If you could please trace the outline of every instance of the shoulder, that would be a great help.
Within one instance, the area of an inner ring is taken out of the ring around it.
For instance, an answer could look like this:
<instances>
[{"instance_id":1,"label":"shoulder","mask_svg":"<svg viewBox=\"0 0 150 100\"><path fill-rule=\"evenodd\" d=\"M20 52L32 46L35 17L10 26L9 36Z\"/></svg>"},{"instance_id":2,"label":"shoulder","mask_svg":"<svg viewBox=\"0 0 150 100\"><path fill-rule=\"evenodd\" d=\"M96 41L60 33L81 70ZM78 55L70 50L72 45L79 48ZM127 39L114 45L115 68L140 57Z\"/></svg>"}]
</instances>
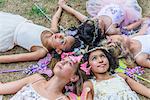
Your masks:
<instances>
[{"instance_id":1,"label":"shoulder","mask_svg":"<svg viewBox=\"0 0 150 100\"><path fill-rule=\"evenodd\" d=\"M34 53L35 57L41 57L41 58L45 56L46 55L48 51L45 47L41 46L32 46L31 49L32 52Z\"/></svg>"},{"instance_id":2,"label":"shoulder","mask_svg":"<svg viewBox=\"0 0 150 100\"><path fill-rule=\"evenodd\" d=\"M83 88L90 87L88 88L93 89L93 85L91 81L89 80L87 81L85 81L83 85Z\"/></svg>"},{"instance_id":3,"label":"shoulder","mask_svg":"<svg viewBox=\"0 0 150 100\"><path fill-rule=\"evenodd\" d=\"M31 75L27 77L23 78L19 80L17 80L17 84L22 84L23 85L30 84L42 79L46 79L39 74L34 74L32 75Z\"/></svg>"},{"instance_id":4,"label":"shoulder","mask_svg":"<svg viewBox=\"0 0 150 100\"><path fill-rule=\"evenodd\" d=\"M145 67L149 67L150 63L149 56L150 58L150 55L145 53L141 53L135 57L135 60L137 64L142 66Z\"/></svg>"},{"instance_id":5,"label":"shoulder","mask_svg":"<svg viewBox=\"0 0 150 100\"><path fill-rule=\"evenodd\" d=\"M136 56L135 59L137 61L141 63L143 62L143 60L147 59L149 57L148 54L144 53L141 52L141 53Z\"/></svg>"},{"instance_id":6,"label":"shoulder","mask_svg":"<svg viewBox=\"0 0 150 100\"><path fill-rule=\"evenodd\" d=\"M28 78L28 83L33 83L39 80L44 79L46 79L44 77L39 74L34 74L32 75L26 78Z\"/></svg>"}]
</instances>

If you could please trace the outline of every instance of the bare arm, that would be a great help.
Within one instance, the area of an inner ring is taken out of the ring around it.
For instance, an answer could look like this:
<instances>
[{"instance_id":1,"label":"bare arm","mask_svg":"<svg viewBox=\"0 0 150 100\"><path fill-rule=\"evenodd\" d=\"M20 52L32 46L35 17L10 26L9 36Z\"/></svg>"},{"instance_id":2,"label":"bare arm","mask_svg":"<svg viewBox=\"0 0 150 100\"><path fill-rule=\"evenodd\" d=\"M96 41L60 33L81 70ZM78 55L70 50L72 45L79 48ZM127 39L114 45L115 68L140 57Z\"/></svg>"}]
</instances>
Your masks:
<instances>
[{"instance_id":1,"label":"bare arm","mask_svg":"<svg viewBox=\"0 0 150 100\"><path fill-rule=\"evenodd\" d=\"M33 61L38 60L46 55L47 52L41 48L42 49L33 52L27 53L18 54L8 55L4 55L0 56L0 63L9 63L14 62L29 61Z\"/></svg>"},{"instance_id":2,"label":"bare arm","mask_svg":"<svg viewBox=\"0 0 150 100\"><path fill-rule=\"evenodd\" d=\"M59 4L64 10L73 15L79 20L82 22L86 19L87 19L87 17L74 9L70 7L65 4L66 1L64 0L59 0L58 4L59 2Z\"/></svg>"},{"instance_id":3,"label":"bare arm","mask_svg":"<svg viewBox=\"0 0 150 100\"><path fill-rule=\"evenodd\" d=\"M109 35L121 35L121 33L120 28L116 28L116 25L112 25L111 27L106 34Z\"/></svg>"},{"instance_id":4,"label":"bare arm","mask_svg":"<svg viewBox=\"0 0 150 100\"><path fill-rule=\"evenodd\" d=\"M127 30L131 30L138 27L139 26L143 23L143 20L141 19L127 26L126 27Z\"/></svg>"},{"instance_id":5,"label":"bare arm","mask_svg":"<svg viewBox=\"0 0 150 100\"><path fill-rule=\"evenodd\" d=\"M135 59L138 65L145 67L150 68L150 54L140 54L140 55L135 58L137 59Z\"/></svg>"},{"instance_id":6,"label":"bare arm","mask_svg":"<svg viewBox=\"0 0 150 100\"><path fill-rule=\"evenodd\" d=\"M120 72L119 76L123 77L131 88L131 89L140 94L149 98L150 98L150 89L141 84L137 82L131 78L121 73Z\"/></svg>"},{"instance_id":7,"label":"bare arm","mask_svg":"<svg viewBox=\"0 0 150 100\"><path fill-rule=\"evenodd\" d=\"M89 89L91 90L89 91L88 92L87 94L86 92L86 97L84 97L84 100L93 100L93 96L94 92L92 83L90 81L86 81L85 83L84 81L83 88L84 89L90 88Z\"/></svg>"},{"instance_id":8,"label":"bare arm","mask_svg":"<svg viewBox=\"0 0 150 100\"><path fill-rule=\"evenodd\" d=\"M50 28L54 33L57 32L58 32L58 23L61 15L62 9L60 6L57 11L52 18L51 23L51 28Z\"/></svg>"},{"instance_id":9,"label":"bare arm","mask_svg":"<svg viewBox=\"0 0 150 100\"><path fill-rule=\"evenodd\" d=\"M13 94L17 92L24 86L27 84L35 82L35 81L44 78L38 74L33 74L35 75L32 75L28 77L15 81L6 83L0 83L0 94Z\"/></svg>"}]
</instances>

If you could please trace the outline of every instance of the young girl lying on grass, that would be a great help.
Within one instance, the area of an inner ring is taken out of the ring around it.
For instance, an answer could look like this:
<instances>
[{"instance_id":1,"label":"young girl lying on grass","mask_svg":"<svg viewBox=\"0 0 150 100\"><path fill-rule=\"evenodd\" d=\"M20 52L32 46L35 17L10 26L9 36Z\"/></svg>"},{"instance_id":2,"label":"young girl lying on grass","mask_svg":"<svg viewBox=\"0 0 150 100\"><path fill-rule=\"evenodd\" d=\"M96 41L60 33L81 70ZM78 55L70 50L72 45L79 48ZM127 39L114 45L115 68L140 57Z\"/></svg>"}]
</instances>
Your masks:
<instances>
[{"instance_id":1,"label":"young girl lying on grass","mask_svg":"<svg viewBox=\"0 0 150 100\"><path fill-rule=\"evenodd\" d=\"M0 83L0 93L1 95L6 94L16 94L9 100L72 100L70 96L69 98L69 95L65 95L63 91L64 91L65 86L71 82L75 86L79 86L74 89L74 93L80 93L82 89L81 87L82 85L83 79L82 81L81 71L79 65L81 64L79 64L82 57L83 56L77 56L71 55L63 58L61 61L57 62L53 70L54 75L47 81L45 78L38 74L35 74L30 76L16 81L5 83Z\"/></svg>"},{"instance_id":2,"label":"young girl lying on grass","mask_svg":"<svg viewBox=\"0 0 150 100\"><path fill-rule=\"evenodd\" d=\"M101 30L101 35L105 34L106 35L121 34L119 26L120 27L124 27L134 22L135 22L139 23L140 21L141 16L142 12L141 13L141 8L138 3L137 0L102 0L98 0L92 1L94 0L89 0L87 3L87 11L91 14L93 18L89 19L95 22L93 23L91 23L92 22L88 20L87 21L88 17L75 10L67 5L66 6L66 1L69 1L67 0L59 0L58 4L66 11L71 14L73 15L79 20L83 23L80 27L84 27L82 29L87 32L88 28L85 28L89 26L88 24L91 22L90 27L93 28L93 32L92 33L96 30L94 29L97 28L100 30ZM96 25L98 26L95 26Z\"/></svg>"},{"instance_id":3,"label":"young girl lying on grass","mask_svg":"<svg viewBox=\"0 0 150 100\"><path fill-rule=\"evenodd\" d=\"M90 78L89 80L85 82L83 88L85 88L89 87L91 91L88 94L87 100L139 100L139 98L135 92L147 97L150 98L150 89L139 83L135 81L129 77L121 73L111 74L114 73L114 70L117 66L116 61L106 49L101 47L94 47L96 48L91 48L88 52L86 56L87 57L86 59L88 62L88 66L89 64L88 70L89 68L91 69L91 73Z\"/></svg>"},{"instance_id":4,"label":"young girl lying on grass","mask_svg":"<svg viewBox=\"0 0 150 100\"><path fill-rule=\"evenodd\" d=\"M63 51L70 50L70 49L73 45L75 42L75 41L74 37L65 35L66 34L60 33L56 33L58 32L58 28L57 26L59 19L61 15L62 9L60 6L57 11L53 17L51 23L51 28L49 29L45 27L38 25L35 24L23 17L19 15L16 15L9 13L4 12L0 12L0 52L4 52L9 50L13 48L16 44L17 45L26 49L30 52L29 53L25 53L9 55L1 55L0 58L0 63L21 62L19 61L30 61L37 60L45 56L47 53L48 52L54 49L55 49L56 52L60 54Z\"/></svg>"}]
</instances>

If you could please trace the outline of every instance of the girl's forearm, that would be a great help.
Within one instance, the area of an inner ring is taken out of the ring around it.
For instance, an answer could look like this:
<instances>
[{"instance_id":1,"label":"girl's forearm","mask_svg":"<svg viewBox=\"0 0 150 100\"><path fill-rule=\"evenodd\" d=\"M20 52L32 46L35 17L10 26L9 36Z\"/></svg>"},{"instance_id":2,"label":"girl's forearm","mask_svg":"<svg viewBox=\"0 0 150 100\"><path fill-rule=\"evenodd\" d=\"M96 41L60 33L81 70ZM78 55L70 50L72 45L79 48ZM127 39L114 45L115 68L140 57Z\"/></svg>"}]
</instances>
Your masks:
<instances>
[{"instance_id":1,"label":"girl's forearm","mask_svg":"<svg viewBox=\"0 0 150 100\"><path fill-rule=\"evenodd\" d=\"M148 26L149 25L145 24L141 27L140 31L136 34L140 35L144 35L148 28Z\"/></svg>"},{"instance_id":2,"label":"girl's forearm","mask_svg":"<svg viewBox=\"0 0 150 100\"><path fill-rule=\"evenodd\" d=\"M15 62L16 60L13 55L3 55L1 56L0 57L0 63L6 63Z\"/></svg>"},{"instance_id":3,"label":"girl's forearm","mask_svg":"<svg viewBox=\"0 0 150 100\"><path fill-rule=\"evenodd\" d=\"M23 80L19 80L12 82L4 83L0 83L0 94L14 94L20 90L25 84L27 80L21 79Z\"/></svg>"},{"instance_id":4,"label":"girl's forearm","mask_svg":"<svg viewBox=\"0 0 150 100\"><path fill-rule=\"evenodd\" d=\"M58 23L61 15L62 9L60 6L57 11L52 18L51 23L51 29L54 33L58 31Z\"/></svg>"},{"instance_id":5,"label":"girl's forearm","mask_svg":"<svg viewBox=\"0 0 150 100\"><path fill-rule=\"evenodd\" d=\"M38 50L34 52L24 53L16 54L8 55L4 55L0 56L0 63L7 63L16 62L29 61L33 61L38 60L43 57L45 56L46 52L42 49L40 50Z\"/></svg>"},{"instance_id":6,"label":"girl's forearm","mask_svg":"<svg viewBox=\"0 0 150 100\"><path fill-rule=\"evenodd\" d=\"M126 27L127 30L131 30L136 28L142 24L143 20L141 19L127 26Z\"/></svg>"},{"instance_id":7,"label":"girl's forearm","mask_svg":"<svg viewBox=\"0 0 150 100\"><path fill-rule=\"evenodd\" d=\"M0 83L0 95L3 94L14 94L19 91L22 87L26 85L37 81L37 80L44 79L41 75L37 74L36 74L29 76L15 81L4 83Z\"/></svg>"},{"instance_id":8,"label":"girl's forearm","mask_svg":"<svg viewBox=\"0 0 150 100\"><path fill-rule=\"evenodd\" d=\"M60 6L57 11L54 15L52 19L52 21L54 21L58 22L59 19L61 15L62 9Z\"/></svg>"},{"instance_id":9,"label":"girl's forearm","mask_svg":"<svg viewBox=\"0 0 150 100\"><path fill-rule=\"evenodd\" d=\"M131 89L140 94L149 98L150 98L150 89L145 86L144 85L139 83L132 79L128 77L127 78L126 80L127 82L131 88Z\"/></svg>"}]
</instances>

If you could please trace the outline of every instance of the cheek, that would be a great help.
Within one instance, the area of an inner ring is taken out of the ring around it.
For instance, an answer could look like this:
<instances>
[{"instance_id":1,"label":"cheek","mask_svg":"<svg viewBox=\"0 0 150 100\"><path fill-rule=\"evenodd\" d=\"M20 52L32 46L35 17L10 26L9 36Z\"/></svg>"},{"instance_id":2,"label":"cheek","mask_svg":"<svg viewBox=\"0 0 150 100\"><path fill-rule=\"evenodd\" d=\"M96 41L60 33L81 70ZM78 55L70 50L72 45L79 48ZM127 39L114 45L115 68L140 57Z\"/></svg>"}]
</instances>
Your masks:
<instances>
[{"instance_id":1,"label":"cheek","mask_svg":"<svg viewBox=\"0 0 150 100\"><path fill-rule=\"evenodd\" d=\"M69 74L73 73L73 69L72 68L71 69L69 65L69 67L67 66L63 66L66 67L62 70L66 73L70 73Z\"/></svg>"},{"instance_id":2,"label":"cheek","mask_svg":"<svg viewBox=\"0 0 150 100\"><path fill-rule=\"evenodd\" d=\"M95 61L93 61L89 63L91 67L93 67L97 66L97 62Z\"/></svg>"},{"instance_id":3,"label":"cheek","mask_svg":"<svg viewBox=\"0 0 150 100\"><path fill-rule=\"evenodd\" d=\"M107 58L105 61L108 67L109 67L109 62Z\"/></svg>"}]
</instances>

